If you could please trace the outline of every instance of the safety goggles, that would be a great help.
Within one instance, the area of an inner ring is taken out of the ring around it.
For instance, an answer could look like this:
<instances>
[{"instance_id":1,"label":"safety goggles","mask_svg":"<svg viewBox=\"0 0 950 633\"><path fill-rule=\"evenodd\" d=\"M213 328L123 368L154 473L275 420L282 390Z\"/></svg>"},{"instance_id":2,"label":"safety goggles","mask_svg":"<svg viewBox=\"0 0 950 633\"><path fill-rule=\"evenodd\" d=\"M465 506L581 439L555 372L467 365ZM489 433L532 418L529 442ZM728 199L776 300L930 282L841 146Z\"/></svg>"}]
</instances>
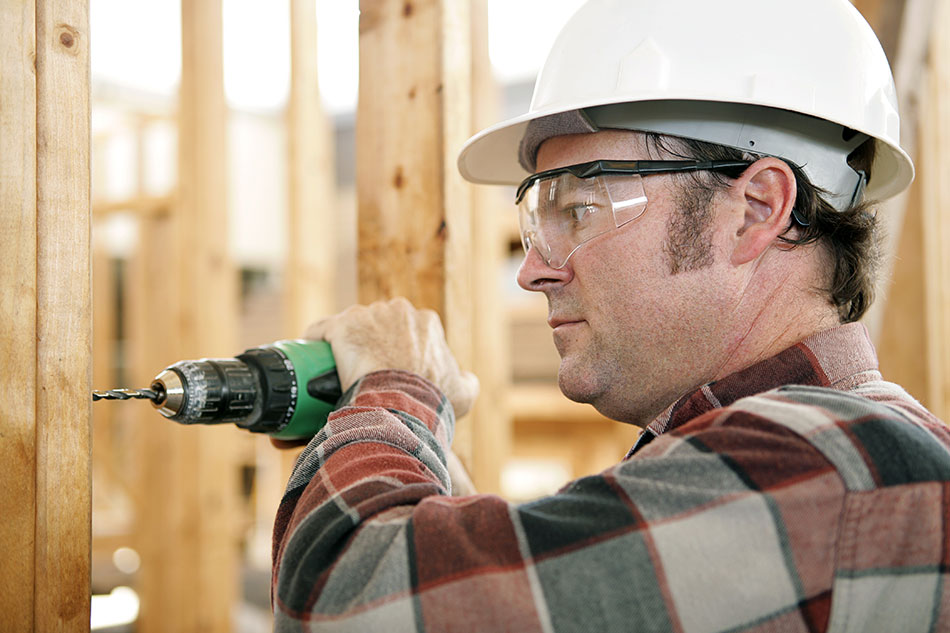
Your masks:
<instances>
[{"instance_id":1,"label":"safety goggles","mask_svg":"<svg viewBox=\"0 0 950 633\"><path fill-rule=\"evenodd\" d=\"M581 245L609 231L622 226L640 217L648 204L641 178L647 175L711 170L720 171L733 178L738 177L752 163L748 161L621 161L599 160L536 173L525 180L518 187L516 195L523 246L526 254L533 246L547 265L555 269L561 269Z\"/></svg>"}]
</instances>

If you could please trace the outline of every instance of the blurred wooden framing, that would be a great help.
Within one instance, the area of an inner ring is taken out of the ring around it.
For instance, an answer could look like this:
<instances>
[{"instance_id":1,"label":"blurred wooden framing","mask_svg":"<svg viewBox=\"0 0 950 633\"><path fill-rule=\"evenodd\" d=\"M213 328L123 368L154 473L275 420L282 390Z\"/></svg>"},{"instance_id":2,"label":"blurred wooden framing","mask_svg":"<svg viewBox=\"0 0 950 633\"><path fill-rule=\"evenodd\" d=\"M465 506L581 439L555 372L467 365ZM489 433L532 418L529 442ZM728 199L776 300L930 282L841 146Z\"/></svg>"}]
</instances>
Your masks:
<instances>
[{"instance_id":1,"label":"blurred wooden framing","mask_svg":"<svg viewBox=\"0 0 950 633\"><path fill-rule=\"evenodd\" d=\"M879 215L885 230L883 277L878 300L865 319L878 347L884 377L899 383L945 421L950 419L950 257L946 246L950 241L950 190L945 176L950 168L946 150L950 145L950 66L948 62L950 29L947 0L855 0L855 5L875 28L894 69L902 113L902 144L917 163L917 179L907 193L883 205Z\"/></svg>"},{"instance_id":2,"label":"blurred wooden framing","mask_svg":"<svg viewBox=\"0 0 950 633\"><path fill-rule=\"evenodd\" d=\"M950 421L950 179L946 178L950 170L950 68L950 0L938 0L934 16L931 40L929 77L927 97L923 103L924 112L922 129L926 131L921 137L920 173L925 192L922 207L922 229L923 237L926 329L928 342L926 358L928 370L927 400L934 412L946 421Z\"/></svg>"},{"instance_id":3,"label":"blurred wooden framing","mask_svg":"<svg viewBox=\"0 0 950 633\"><path fill-rule=\"evenodd\" d=\"M337 271L337 246L341 227L340 206L337 200L335 163L332 122L324 111L320 95L318 73L316 4L311 0L290 0L291 58L291 83L287 112L289 200L288 247L284 279L285 295L284 329L288 338L302 336L307 325L336 311ZM266 436L256 438L257 508L258 540L269 546L274 515L301 449L275 450Z\"/></svg>"},{"instance_id":4,"label":"blurred wooden framing","mask_svg":"<svg viewBox=\"0 0 950 633\"><path fill-rule=\"evenodd\" d=\"M128 292L132 320L129 328L131 377L135 384L147 384L157 370L179 359L233 355L236 342L237 274L228 256L226 195L227 117L223 83L222 18L221 0L182 0L182 69L178 114L178 174L176 195L167 213L142 217L140 246L130 270ZM143 560L140 575L141 610L138 627L143 633L167 631L231 631L231 611L238 593L237 494L238 479L233 430L211 427L182 427L156 419L154 411L140 407L141 497L136 509L136 544Z\"/></svg>"},{"instance_id":5,"label":"blurred wooden framing","mask_svg":"<svg viewBox=\"0 0 950 633\"><path fill-rule=\"evenodd\" d=\"M132 212L138 219L139 243L131 257L125 279L128 380L136 386L147 385L157 370L182 358L234 355L236 346L237 272L229 260L227 239L226 170L227 110L224 99L220 0L182 0L182 77L176 121L178 128L178 186L173 196L153 196L144 194L144 129L155 117L146 114L135 118L137 191L126 200L96 200L92 208L97 219L118 212ZM135 407L130 440L115 448L137 453L133 482L124 489L135 505L133 533L97 535L92 549L103 554L125 542L139 551L143 562L137 578L141 605L138 631L230 631L233 606L237 597L239 567L237 494L238 470L234 430L209 427L184 428L161 420L150 407ZM114 279L104 254L97 255L97 317L105 322L96 328L97 378L112 386L115 326L108 333ZM97 437L97 469L110 466L108 445L114 429L109 410L97 410L97 428L106 431Z\"/></svg>"},{"instance_id":6,"label":"blurred wooden framing","mask_svg":"<svg viewBox=\"0 0 950 633\"><path fill-rule=\"evenodd\" d=\"M139 242L125 279L128 379L136 385L147 385L158 369L184 357L231 356L236 352L236 271L228 260L226 204L226 108L223 91L220 0L183 1L183 78L177 122L179 143L179 181L175 195L148 195L144 191L145 128L157 119L153 114L132 115L137 152L137 190L125 200L97 199L92 206L96 219L120 212L134 214L139 222ZM186 428L162 421L150 407L138 407L133 440L121 448L137 446L139 471L126 491L135 502L135 524L131 534L104 534L95 538L93 548L102 559L121 544L132 545L143 555L139 581L142 605L138 626L141 631L229 631L236 598L239 566L238 533L251 526L236 508L238 464L248 462L256 467L256 510L268 532L296 453L275 451L266 439L240 435L232 428ZM288 116L290 199L290 245L285 273L287 331L298 335L304 324L332 310L335 255L332 132L320 106L316 77L316 5L306 0L291 0L293 80ZM109 258L101 251L96 258L99 293L96 356L97 380L114 385L115 324L109 322L114 300ZM104 450L114 429L109 411L96 412ZM112 469L107 451L97 449L97 468Z\"/></svg>"}]
</instances>

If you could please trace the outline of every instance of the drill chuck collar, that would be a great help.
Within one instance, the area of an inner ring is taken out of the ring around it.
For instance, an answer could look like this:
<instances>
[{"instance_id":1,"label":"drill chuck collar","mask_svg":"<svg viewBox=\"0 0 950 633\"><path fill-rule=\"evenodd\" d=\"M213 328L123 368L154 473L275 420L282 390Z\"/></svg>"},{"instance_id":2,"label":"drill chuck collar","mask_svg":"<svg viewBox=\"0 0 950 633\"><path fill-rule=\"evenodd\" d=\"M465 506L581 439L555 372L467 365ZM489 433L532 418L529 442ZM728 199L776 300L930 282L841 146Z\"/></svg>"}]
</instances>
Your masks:
<instances>
[{"instance_id":1,"label":"drill chuck collar","mask_svg":"<svg viewBox=\"0 0 950 633\"><path fill-rule=\"evenodd\" d=\"M329 344L322 341L287 340L249 349L234 358L187 360L176 363L163 370L154 380L150 388L159 394L153 404L163 416L183 424L210 424L231 423L253 432L266 433L281 439L301 439L311 437L320 430L342 394Z\"/></svg>"}]
</instances>

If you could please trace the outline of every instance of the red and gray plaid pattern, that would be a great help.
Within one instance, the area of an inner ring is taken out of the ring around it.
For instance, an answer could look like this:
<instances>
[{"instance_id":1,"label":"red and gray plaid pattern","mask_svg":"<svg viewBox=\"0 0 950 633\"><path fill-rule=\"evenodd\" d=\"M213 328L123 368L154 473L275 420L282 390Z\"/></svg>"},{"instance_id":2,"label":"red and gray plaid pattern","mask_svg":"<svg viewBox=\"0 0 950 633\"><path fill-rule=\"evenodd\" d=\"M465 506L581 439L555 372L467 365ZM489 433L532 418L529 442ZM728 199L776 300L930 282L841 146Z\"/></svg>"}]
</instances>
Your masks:
<instances>
[{"instance_id":1,"label":"red and gray plaid pattern","mask_svg":"<svg viewBox=\"0 0 950 633\"><path fill-rule=\"evenodd\" d=\"M759 364L688 394L650 425L628 459L598 475L576 480L554 496L515 506L495 496L451 497L444 457L455 419L445 398L426 380L405 372L387 371L365 376L302 455L286 491L275 525L273 595L277 631L471 631L896 632L950 631L950 431L897 386L882 381L863 325L848 325L819 334Z\"/></svg>"}]
</instances>

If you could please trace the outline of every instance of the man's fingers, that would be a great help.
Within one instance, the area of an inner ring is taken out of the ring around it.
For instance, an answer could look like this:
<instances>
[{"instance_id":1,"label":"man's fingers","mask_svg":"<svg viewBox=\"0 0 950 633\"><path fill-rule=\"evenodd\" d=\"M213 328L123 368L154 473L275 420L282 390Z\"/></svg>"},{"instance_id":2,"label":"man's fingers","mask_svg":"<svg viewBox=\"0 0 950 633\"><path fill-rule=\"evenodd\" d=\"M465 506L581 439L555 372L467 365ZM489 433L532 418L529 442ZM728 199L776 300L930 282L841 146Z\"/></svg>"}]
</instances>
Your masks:
<instances>
[{"instance_id":1,"label":"man's fingers","mask_svg":"<svg viewBox=\"0 0 950 633\"><path fill-rule=\"evenodd\" d=\"M322 320L312 323L308 326L303 334L302 338L310 340L325 340L328 323L328 319L322 319Z\"/></svg>"},{"instance_id":2,"label":"man's fingers","mask_svg":"<svg viewBox=\"0 0 950 633\"><path fill-rule=\"evenodd\" d=\"M283 450L301 447L307 445L310 441L309 439L289 440L283 440L271 437L270 440L274 447Z\"/></svg>"}]
</instances>

